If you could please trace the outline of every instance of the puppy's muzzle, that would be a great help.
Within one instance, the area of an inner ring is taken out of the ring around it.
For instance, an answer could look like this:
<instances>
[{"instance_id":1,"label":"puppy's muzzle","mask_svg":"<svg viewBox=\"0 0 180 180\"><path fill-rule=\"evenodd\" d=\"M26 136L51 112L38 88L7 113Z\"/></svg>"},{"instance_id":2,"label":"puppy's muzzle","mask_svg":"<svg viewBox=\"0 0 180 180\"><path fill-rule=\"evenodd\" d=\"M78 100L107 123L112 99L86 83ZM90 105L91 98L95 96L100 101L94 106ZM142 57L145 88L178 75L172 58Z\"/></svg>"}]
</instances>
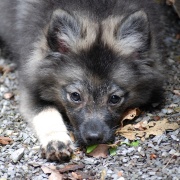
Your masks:
<instances>
[{"instance_id":1,"label":"puppy's muzzle","mask_svg":"<svg viewBox=\"0 0 180 180\"><path fill-rule=\"evenodd\" d=\"M80 132L82 139L83 140L85 144L90 145L94 144L98 144L106 142L106 141L110 139L108 138L109 130L109 129L107 125L103 122L99 120L87 120L89 121L85 122L81 125Z\"/></svg>"}]
</instances>

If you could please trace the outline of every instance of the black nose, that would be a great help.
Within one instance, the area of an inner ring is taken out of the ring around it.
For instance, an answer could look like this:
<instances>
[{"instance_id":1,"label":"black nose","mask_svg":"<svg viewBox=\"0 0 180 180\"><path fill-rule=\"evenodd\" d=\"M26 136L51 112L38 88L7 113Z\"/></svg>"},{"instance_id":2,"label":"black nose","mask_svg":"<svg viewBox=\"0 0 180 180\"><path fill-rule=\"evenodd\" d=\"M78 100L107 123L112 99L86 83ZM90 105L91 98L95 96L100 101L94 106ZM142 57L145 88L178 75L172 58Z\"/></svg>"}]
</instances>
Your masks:
<instances>
[{"instance_id":1,"label":"black nose","mask_svg":"<svg viewBox=\"0 0 180 180\"><path fill-rule=\"evenodd\" d=\"M85 138L88 144L95 144L102 143L103 139L103 135L99 132L95 133L96 132L86 132Z\"/></svg>"}]
</instances>

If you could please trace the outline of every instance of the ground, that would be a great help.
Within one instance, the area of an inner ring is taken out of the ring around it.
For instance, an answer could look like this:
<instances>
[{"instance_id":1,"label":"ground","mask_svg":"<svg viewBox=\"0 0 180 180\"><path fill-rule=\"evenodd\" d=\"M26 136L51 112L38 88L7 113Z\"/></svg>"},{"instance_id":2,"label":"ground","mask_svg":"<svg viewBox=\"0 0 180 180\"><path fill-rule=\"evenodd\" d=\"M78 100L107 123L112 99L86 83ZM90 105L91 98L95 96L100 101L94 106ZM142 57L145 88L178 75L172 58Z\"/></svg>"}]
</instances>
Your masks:
<instances>
[{"instance_id":1,"label":"ground","mask_svg":"<svg viewBox=\"0 0 180 180\"><path fill-rule=\"evenodd\" d=\"M31 129L21 117L18 110L19 98L17 87L18 85L16 72L12 61L5 60L1 56L0 61L0 67L7 67L7 72L0 76L0 136L5 137L10 137L14 141L9 145L0 145L0 180L18 180L23 179L40 180L47 180L49 175L44 173L41 168L42 165L53 165L61 168L69 164L83 164L85 165L84 169L78 170L83 172L93 179L136 180L136 179L157 180L176 180L180 179L180 129L172 132L167 132L162 135L150 138L144 141L140 141L139 147L130 147L124 144L118 147L117 151L117 155L104 158L95 158L89 157L82 153L68 163L52 163L48 162L42 158L39 152L39 144ZM164 37L164 42L167 48L165 58L167 60L168 68L165 86L166 96L164 104L159 108L152 112L146 112L135 121L146 120L161 120L166 117L171 122L176 122L180 125L180 19L169 9L166 10L166 23L165 27L166 33ZM72 172L65 173L65 175L72 179ZM116 138L126 142L129 141L122 137L118 137Z\"/></svg>"}]
</instances>

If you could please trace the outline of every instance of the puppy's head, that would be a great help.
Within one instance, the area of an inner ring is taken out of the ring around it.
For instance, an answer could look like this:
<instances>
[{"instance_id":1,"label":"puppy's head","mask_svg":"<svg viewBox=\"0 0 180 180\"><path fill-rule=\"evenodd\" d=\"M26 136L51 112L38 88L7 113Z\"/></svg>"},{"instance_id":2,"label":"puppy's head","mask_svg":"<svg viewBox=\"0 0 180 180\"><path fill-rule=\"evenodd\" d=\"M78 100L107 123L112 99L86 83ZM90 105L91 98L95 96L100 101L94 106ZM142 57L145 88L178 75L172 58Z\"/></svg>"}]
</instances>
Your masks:
<instances>
[{"instance_id":1,"label":"puppy's head","mask_svg":"<svg viewBox=\"0 0 180 180\"><path fill-rule=\"evenodd\" d=\"M88 144L105 143L113 139L113 135L116 128L120 123L120 119L124 111L130 107L136 107L144 105L152 101L154 96L158 97L162 83L160 72L159 63L156 58L158 58L155 45L155 39L151 31L147 14L143 11L139 11L120 17L108 17L104 19L97 19L80 16L76 13L70 14L62 10L58 10L54 12L47 35L47 39L49 50L45 59L39 64L38 73L40 98L57 106L61 111L65 111L70 121L74 128L77 139L81 144Z\"/></svg>"}]
</instances>

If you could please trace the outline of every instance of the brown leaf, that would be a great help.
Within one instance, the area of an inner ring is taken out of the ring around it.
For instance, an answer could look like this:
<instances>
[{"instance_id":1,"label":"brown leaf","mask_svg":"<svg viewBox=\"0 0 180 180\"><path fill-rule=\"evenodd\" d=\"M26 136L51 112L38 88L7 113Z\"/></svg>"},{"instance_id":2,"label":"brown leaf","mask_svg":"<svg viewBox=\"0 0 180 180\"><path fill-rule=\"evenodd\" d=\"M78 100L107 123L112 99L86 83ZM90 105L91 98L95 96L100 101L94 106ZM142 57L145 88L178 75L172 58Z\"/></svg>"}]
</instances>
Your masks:
<instances>
[{"instance_id":1,"label":"brown leaf","mask_svg":"<svg viewBox=\"0 0 180 180\"><path fill-rule=\"evenodd\" d=\"M63 180L63 175L56 171L53 171L49 177L49 180Z\"/></svg>"},{"instance_id":2,"label":"brown leaf","mask_svg":"<svg viewBox=\"0 0 180 180\"><path fill-rule=\"evenodd\" d=\"M13 140L8 137L1 137L0 135L0 144L4 145L8 145L8 144L12 143Z\"/></svg>"},{"instance_id":3,"label":"brown leaf","mask_svg":"<svg viewBox=\"0 0 180 180\"><path fill-rule=\"evenodd\" d=\"M132 120L136 117L140 115L141 112L139 108L134 108L136 109L130 109L125 112L121 121L121 126L123 126L124 119L125 120Z\"/></svg>"},{"instance_id":4,"label":"brown leaf","mask_svg":"<svg viewBox=\"0 0 180 180\"><path fill-rule=\"evenodd\" d=\"M148 122L146 121L142 121L132 126L136 129L142 131L148 128L147 127Z\"/></svg>"},{"instance_id":5,"label":"brown leaf","mask_svg":"<svg viewBox=\"0 0 180 180\"><path fill-rule=\"evenodd\" d=\"M59 169L58 171L61 173L65 173L66 172L79 170L84 168L86 166L83 164L75 164L71 165L68 165L63 168Z\"/></svg>"},{"instance_id":6,"label":"brown leaf","mask_svg":"<svg viewBox=\"0 0 180 180\"><path fill-rule=\"evenodd\" d=\"M72 172L72 177L78 180L82 180L82 176L74 172Z\"/></svg>"},{"instance_id":7,"label":"brown leaf","mask_svg":"<svg viewBox=\"0 0 180 180\"><path fill-rule=\"evenodd\" d=\"M63 179L63 175L59 173L58 169L57 171L56 168L57 167L53 166L49 165L51 166L41 166L41 168L45 174L50 174L49 179L50 180L62 180Z\"/></svg>"},{"instance_id":8,"label":"brown leaf","mask_svg":"<svg viewBox=\"0 0 180 180\"><path fill-rule=\"evenodd\" d=\"M158 158L157 157L155 154L151 154L150 157L151 160L154 159Z\"/></svg>"},{"instance_id":9,"label":"brown leaf","mask_svg":"<svg viewBox=\"0 0 180 180\"><path fill-rule=\"evenodd\" d=\"M116 132L116 133L121 135L129 139L130 140L135 140L137 136L138 137L145 138L149 138L150 135L161 135L167 130L175 130L179 128L179 125L176 123L169 123L167 119L163 119L162 121L152 121L148 123L146 123L148 124L143 126L144 130L140 130L135 128L136 126L130 124L123 127L124 128L119 128Z\"/></svg>"},{"instance_id":10,"label":"brown leaf","mask_svg":"<svg viewBox=\"0 0 180 180\"><path fill-rule=\"evenodd\" d=\"M93 180L94 178L81 171L76 171L78 172L72 172L72 177L78 180L84 180L82 179L89 180Z\"/></svg>"},{"instance_id":11,"label":"brown leaf","mask_svg":"<svg viewBox=\"0 0 180 180\"><path fill-rule=\"evenodd\" d=\"M92 152L87 155L89 155L94 157L97 158L101 157L106 158L108 154L108 152L109 146L106 144L99 144Z\"/></svg>"},{"instance_id":12,"label":"brown leaf","mask_svg":"<svg viewBox=\"0 0 180 180\"><path fill-rule=\"evenodd\" d=\"M50 174L55 170L53 170L50 168L46 166L41 166L42 171L46 174Z\"/></svg>"}]
</instances>

